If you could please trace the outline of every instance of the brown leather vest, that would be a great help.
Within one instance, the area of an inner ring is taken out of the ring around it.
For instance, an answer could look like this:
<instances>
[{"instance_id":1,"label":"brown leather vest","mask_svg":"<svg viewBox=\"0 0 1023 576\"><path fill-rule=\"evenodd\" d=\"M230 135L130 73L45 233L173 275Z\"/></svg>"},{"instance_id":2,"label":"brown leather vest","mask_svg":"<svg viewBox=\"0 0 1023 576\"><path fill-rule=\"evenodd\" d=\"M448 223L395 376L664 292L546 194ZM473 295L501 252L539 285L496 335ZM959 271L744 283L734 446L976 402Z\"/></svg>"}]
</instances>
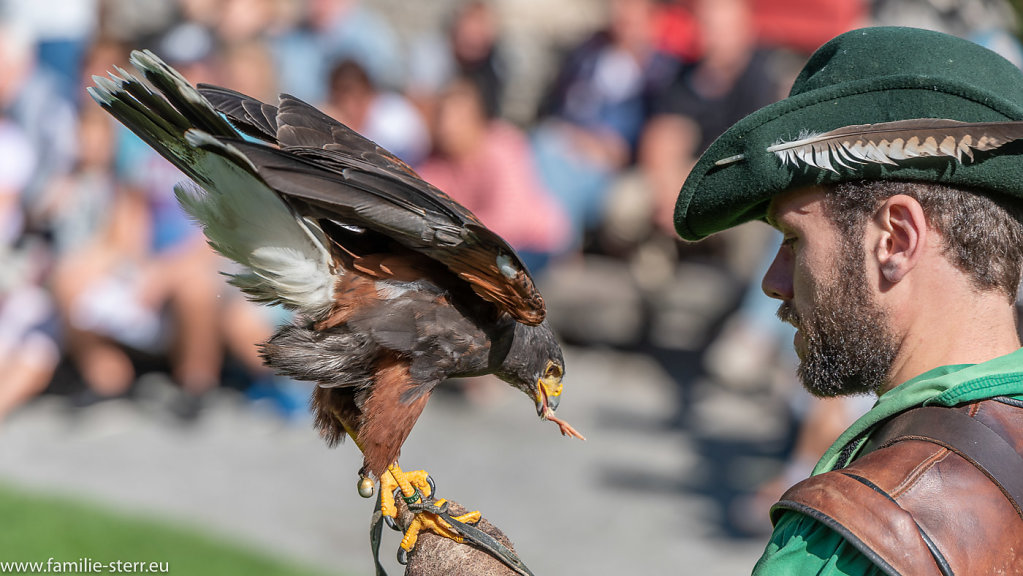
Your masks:
<instances>
[{"instance_id":1,"label":"brown leather vest","mask_svg":"<svg viewBox=\"0 0 1023 576\"><path fill-rule=\"evenodd\" d=\"M888 575L971 575L990 574L1023 575L1023 431L1023 403L1007 398L999 398L950 408L918 408L896 416L873 432L863 454L845 468L814 476L793 486L771 510L775 520L783 510L795 510L818 520L840 534Z\"/></svg>"}]
</instances>

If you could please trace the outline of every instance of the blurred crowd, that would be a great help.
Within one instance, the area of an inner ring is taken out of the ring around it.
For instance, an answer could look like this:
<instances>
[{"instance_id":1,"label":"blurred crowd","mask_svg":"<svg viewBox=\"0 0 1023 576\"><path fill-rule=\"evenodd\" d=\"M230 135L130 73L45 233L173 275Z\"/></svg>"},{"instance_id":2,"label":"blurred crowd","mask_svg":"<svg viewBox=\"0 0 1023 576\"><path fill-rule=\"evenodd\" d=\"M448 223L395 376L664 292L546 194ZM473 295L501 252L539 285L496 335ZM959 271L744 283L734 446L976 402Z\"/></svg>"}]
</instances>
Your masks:
<instances>
[{"instance_id":1,"label":"blurred crowd","mask_svg":"<svg viewBox=\"0 0 1023 576\"><path fill-rule=\"evenodd\" d=\"M282 91L307 100L404 159L514 245L537 277L599 258L633 274L639 287L676 279L678 267L690 262L712 262L731 287L717 295L723 329L703 346L705 369L722 380L740 383L760 375L788 344L759 292L758 271L774 248L767 226L727 233L695 246L677 240L670 220L678 188L701 151L734 121L784 95L806 57L817 45L850 28L877 23L924 25L976 39L1021 62L1012 8L1000 0L592 0L552 5L542 10L586 10L601 14L601 27L558 34L509 35L509 17L528 1L478 0L438 2L441 26L395 27L401 2L328 0L0 0L0 416L48 388L60 388L77 406L129 395L142 372L157 366L180 390L172 409L186 420L197 416L205 393L228 382L253 397L270 394L286 409L304 410L304 401L288 403L288 387L262 367L256 348L288 314L249 303L218 274L230 266L211 251L175 202L172 187L183 176L93 104L84 91L93 76L127 65L130 49L149 48L193 81L223 85L270 102ZM509 112L508 102L522 102L522 93L537 93L529 114ZM523 37L546 42L526 52L515 47ZM541 86L526 91L526 78L542 78ZM547 55L539 61L515 57L527 52Z\"/></svg>"}]
</instances>

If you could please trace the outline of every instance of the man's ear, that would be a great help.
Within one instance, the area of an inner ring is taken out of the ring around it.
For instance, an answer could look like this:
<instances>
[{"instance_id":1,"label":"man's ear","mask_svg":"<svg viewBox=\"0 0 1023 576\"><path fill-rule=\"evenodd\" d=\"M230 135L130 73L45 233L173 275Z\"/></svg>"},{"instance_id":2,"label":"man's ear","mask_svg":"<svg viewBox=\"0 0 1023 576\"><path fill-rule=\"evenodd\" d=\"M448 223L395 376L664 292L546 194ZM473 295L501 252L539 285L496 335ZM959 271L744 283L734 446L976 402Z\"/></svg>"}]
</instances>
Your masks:
<instances>
[{"instance_id":1,"label":"man's ear","mask_svg":"<svg viewBox=\"0 0 1023 576\"><path fill-rule=\"evenodd\" d=\"M877 242L874 248L874 254L884 279L893 284L899 282L914 268L921 258L926 243L928 232L926 220L922 207L917 200L909 196L900 194L888 198L876 212L873 223L877 228Z\"/></svg>"}]
</instances>

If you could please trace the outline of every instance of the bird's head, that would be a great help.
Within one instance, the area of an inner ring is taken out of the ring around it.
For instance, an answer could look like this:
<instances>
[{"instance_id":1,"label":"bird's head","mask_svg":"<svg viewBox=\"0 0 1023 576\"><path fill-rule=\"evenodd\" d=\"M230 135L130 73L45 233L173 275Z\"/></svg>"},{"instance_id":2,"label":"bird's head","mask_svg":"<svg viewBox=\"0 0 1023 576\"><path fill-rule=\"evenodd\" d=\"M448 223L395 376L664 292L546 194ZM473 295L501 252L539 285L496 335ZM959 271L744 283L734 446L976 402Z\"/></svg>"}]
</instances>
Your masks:
<instances>
[{"instance_id":1,"label":"bird's head","mask_svg":"<svg viewBox=\"0 0 1023 576\"><path fill-rule=\"evenodd\" d=\"M562 351L546 319L540 325L530 326L515 321L508 351L496 372L497 376L524 392L535 401L538 415L543 419L553 415L560 401L565 364Z\"/></svg>"}]
</instances>

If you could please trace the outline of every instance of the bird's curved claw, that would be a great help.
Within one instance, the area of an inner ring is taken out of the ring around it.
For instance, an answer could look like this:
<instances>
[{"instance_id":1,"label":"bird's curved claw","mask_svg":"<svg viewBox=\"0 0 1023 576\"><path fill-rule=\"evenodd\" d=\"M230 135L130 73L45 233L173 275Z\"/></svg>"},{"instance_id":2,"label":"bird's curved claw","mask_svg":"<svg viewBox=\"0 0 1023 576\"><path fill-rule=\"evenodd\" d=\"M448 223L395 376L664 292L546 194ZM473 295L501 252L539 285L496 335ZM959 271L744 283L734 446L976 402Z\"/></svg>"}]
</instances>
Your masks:
<instances>
[{"instance_id":1,"label":"bird's curved claw","mask_svg":"<svg viewBox=\"0 0 1023 576\"><path fill-rule=\"evenodd\" d=\"M395 531L401 531L400 527L396 523L395 519L389 516L383 516L384 521L388 527Z\"/></svg>"}]
</instances>

